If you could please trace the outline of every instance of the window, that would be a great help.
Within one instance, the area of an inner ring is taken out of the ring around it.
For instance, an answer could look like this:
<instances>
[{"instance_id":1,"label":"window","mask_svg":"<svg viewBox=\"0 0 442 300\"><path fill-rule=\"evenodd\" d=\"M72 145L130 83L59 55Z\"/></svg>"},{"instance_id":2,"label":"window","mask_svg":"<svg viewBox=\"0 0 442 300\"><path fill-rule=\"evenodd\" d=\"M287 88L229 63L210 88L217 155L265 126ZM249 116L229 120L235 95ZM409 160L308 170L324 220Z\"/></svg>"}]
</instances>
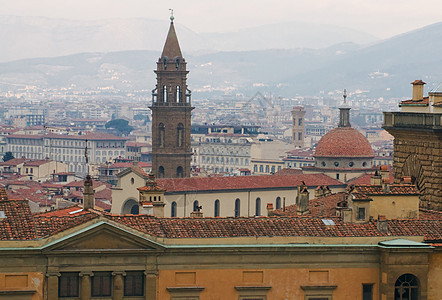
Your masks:
<instances>
[{"instance_id":1,"label":"window","mask_svg":"<svg viewBox=\"0 0 442 300\"><path fill-rule=\"evenodd\" d=\"M94 276L91 277L91 295L92 297L96 297L111 296L112 292L112 277L111 272L94 272Z\"/></svg>"},{"instance_id":2,"label":"window","mask_svg":"<svg viewBox=\"0 0 442 300\"><path fill-rule=\"evenodd\" d=\"M354 163L355 162L350 162L349 165L351 167L353 167Z\"/></svg>"},{"instance_id":3,"label":"window","mask_svg":"<svg viewBox=\"0 0 442 300\"><path fill-rule=\"evenodd\" d=\"M220 200L216 199L218 200L215 200L214 209L214 217L219 217L220 215Z\"/></svg>"},{"instance_id":4,"label":"window","mask_svg":"<svg viewBox=\"0 0 442 300\"><path fill-rule=\"evenodd\" d=\"M126 275L124 278L124 296L144 296L144 272L142 271L128 271L127 273L126 271Z\"/></svg>"},{"instance_id":5,"label":"window","mask_svg":"<svg viewBox=\"0 0 442 300\"><path fill-rule=\"evenodd\" d=\"M411 274L402 274L397 280L395 284L395 293L394 300L418 300L419 295L418 292L419 285L418 282L417 277Z\"/></svg>"},{"instance_id":6,"label":"window","mask_svg":"<svg viewBox=\"0 0 442 300\"><path fill-rule=\"evenodd\" d=\"M339 162L334 162L335 167L338 167L339 166Z\"/></svg>"},{"instance_id":7,"label":"window","mask_svg":"<svg viewBox=\"0 0 442 300\"><path fill-rule=\"evenodd\" d=\"M281 199L282 198L278 197L276 199L276 205L275 203L276 209L282 208L281 207Z\"/></svg>"},{"instance_id":8,"label":"window","mask_svg":"<svg viewBox=\"0 0 442 300\"><path fill-rule=\"evenodd\" d=\"M259 172L263 173L264 169L263 165L260 165L259 168Z\"/></svg>"},{"instance_id":9,"label":"window","mask_svg":"<svg viewBox=\"0 0 442 300\"><path fill-rule=\"evenodd\" d=\"M177 102L181 102L181 97L182 99L181 95L181 91L180 86L176 86L176 100Z\"/></svg>"},{"instance_id":10,"label":"window","mask_svg":"<svg viewBox=\"0 0 442 300\"><path fill-rule=\"evenodd\" d=\"M159 126L159 147L165 147L165 125L162 123L160 123Z\"/></svg>"},{"instance_id":11,"label":"window","mask_svg":"<svg viewBox=\"0 0 442 300\"><path fill-rule=\"evenodd\" d=\"M261 214L261 200L259 197L256 199L255 208L255 216L260 216Z\"/></svg>"},{"instance_id":12,"label":"window","mask_svg":"<svg viewBox=\"0 0 442 300\"><path fill-rule=\"evenodd\" d=\"M179 178L185 177L183 175L183 169L180 165L178 168L177 166L176 177Z\"/></svg>"},{"instance_id":13,"label":"window","mask_svg":"<svg viewBox=\"0 0 442 300\"><path fill-rule=\"evenodd\" d=\"M268 173L270 172L269 169L269 165L266 165L265 169L267 174Z\"/></svg>"},{"instance_id":14,"label":"window","mask_svg":"<svg viewBox=\"0 0 442 300\"><path fill-rule=\"evenodd\" d=\"M167 102L167 87L164 85L162 90L163 102ZM168 64L165 64L165 68L166 66Z\"/></svg>"},{"instance_id":15,"label":"window","mask_svg":"<svg viewBox=\"0 0 442 300\"><path fill-rule=\"evenodd\" d=\"M298 132L298 140L302 140L302 133L300 132Z\"/></svg>"},{"instance_id":16,"label":"window","mask_svg":"<svg viewBox=\"0 0 442 300\"><path fill-rule=\"evenodd\" d=\"M59 282L58 286L59 290L59 297L78 297L79 295L79 273L77 272L62 272L60 277L59 278Z\"/></svg>"},{"instance_id":17,"label":"window","mask_svg":"<svg viewBox=\"0 0 442 300\"><path fill-rule=\"evenodd\" d=\"M171 205L171 217L176 217L177 215L177 204L174 200Z\"/></svg>"},{"instance_id":18,"label":"window","mask_svg":"<svg viewBox=\"0 0 442 300\"><path fill-rule=\"evenodd\" d=\"M304 119L300 118L298 120L298 126L302 126L302 120Z\"/></svg>"},{"instance_id":19,"label":"window","mask_svg":"<svg viewBox=\"0 0 442 300\"><path fill-rule=\"evenodd\" d=\"M177 147L182 147L184 143L184 127L182 123L179 123L177 127Z\"/></svg>"},{"instance_id":20,"label":"window","mask_svg":"<svg viewBox=\"0 0 442 300\"><path fill-rule=\"evenodd\" d=\"M235 205L234 214L235 217L239 217L240 215L240 199L237 198L235 201Z\"/></svg>"},{"instance_id":21,"label":"window","mask_svg":"<svg viewBox=\"0 0 442 300\"><path fill-rule=\"evenodd\" d=\"M357 220L365 220L365 208L363 207L359 207L357 213Z\"/></svg>"},{"instance_id":22,"label":"window","mask_svg":"<svg viewBox=\"0 0 442 300\"><path fill-rule=\"evenodd\" d=\"M373 300L373 284L363 284L363 300Z\"/></svg>"},{"instance_id":23,"label":"window","mask_svg":"<svg viewBox=\"0 0 442 300\"><path fill-rule=\"evenodd\" d=\"M162 166L160 166L158 170L158 178L164 178L164 167Z\"/></svg>"}]
</instances>

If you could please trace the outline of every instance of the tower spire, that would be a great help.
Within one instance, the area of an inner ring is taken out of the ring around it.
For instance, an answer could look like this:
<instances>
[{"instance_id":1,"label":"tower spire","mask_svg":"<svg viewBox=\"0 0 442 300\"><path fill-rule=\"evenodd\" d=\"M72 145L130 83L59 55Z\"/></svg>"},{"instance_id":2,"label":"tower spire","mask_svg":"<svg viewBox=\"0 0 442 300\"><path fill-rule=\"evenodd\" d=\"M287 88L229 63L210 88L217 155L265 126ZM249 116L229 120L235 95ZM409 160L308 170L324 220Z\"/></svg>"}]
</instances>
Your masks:
<instances>
[{"instance_id":1,"label":"tower spire","mask_svg":"<svg viewBox=\"0 0 442 300\"><path fill-rule=\"evenodd\" d=\"M173 11L171 8L171 15L170 19L171 21L168 34L166 40L161 57L163 59L167 57L168 59L172 61L175 57L181 58L183 57L180 48L178 40L174 26L174 20Z\"/></svg>"}]
</instances>

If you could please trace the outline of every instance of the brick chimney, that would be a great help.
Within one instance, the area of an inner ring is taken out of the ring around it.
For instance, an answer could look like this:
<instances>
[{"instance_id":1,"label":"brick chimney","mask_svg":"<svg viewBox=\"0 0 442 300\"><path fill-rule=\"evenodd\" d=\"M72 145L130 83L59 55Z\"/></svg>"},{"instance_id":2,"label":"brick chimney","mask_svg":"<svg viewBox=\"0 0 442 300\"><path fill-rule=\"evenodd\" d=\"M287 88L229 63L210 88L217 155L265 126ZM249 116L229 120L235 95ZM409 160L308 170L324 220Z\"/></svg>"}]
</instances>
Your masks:
<instances>
[{"instance_id":1,"label":"brick chimney","mask_svg":"<svg viewBox=\"0 0 442 300\"><path fill-rule=\"evenodd\" d=\"M412 100L422 100L423 98L424 85L427 84L421 80L416 80L410 84L414 85L413 86L413 96Z\"/></svg>"},{"instance_id":2,"label":"brick chimney","mask_svg":"<svg viewBox=\"0 0 442 300\"><path fill-rule=\"evenodd\" d=\"M300 215L308 214L309 212L309 192L307 187L303 181L298 187L297 206L297 214Z\"/></svg>"},{"instance_id":3,"label":"brick chimney","mask_svg":"<svg viewBox=\"0 0 442 300\"><path fill-rule=\"evenodd\" d=\"M271 203L267 203L267 216L272 216L274 215L273 210L273 204Z\"/></svg>"},{"instance_id":4,"label":"brick chimney","mask_svg":"<svg viewBox=\"0 0 442 300\"><path fill-rule=\"evenodd\" d=\"M382 232L383 233L387 233L388 231L388 223L387 219L385 215L378 215L377 226L378 231Z\"/></svg>"},{"instance_id":5,"label":"brick chimney","mask_svg":"<svg viewBox=\"0 0 442 300\"><path fill-rule=\"evenodd\" d=\"M87 175L86 179L84 183L83 196L83 208L86 209L94 209L95 205L94 191L93 188L93 182L90 175Z\"/></svg>"},{"instance_id":6,"label":"brick chimney","mask_svg":"<svg viewBox=\"0 0 442 300\"><path fill-rule=\"evenodd\" d=\"M372 177L371 178L371 185L376 185L380 186L382 183L382 177L379 171L376 171Z\"/></svg>"},{"instance_id":7,"label":"brick chimney","mask_svg":"<svg viewBox=\"0 0 442 300\"><path fill-rule=\"evenodd\" d=\"M165 205L164 196L165 190L158 186L155 180L155 177L152 172L148 174L148 178L146 181L145 186L138 188L139 194L139 208L140 214L144 214L153 215L156 217L164 217L164 209Z\"/></svg>"}]
</instances>

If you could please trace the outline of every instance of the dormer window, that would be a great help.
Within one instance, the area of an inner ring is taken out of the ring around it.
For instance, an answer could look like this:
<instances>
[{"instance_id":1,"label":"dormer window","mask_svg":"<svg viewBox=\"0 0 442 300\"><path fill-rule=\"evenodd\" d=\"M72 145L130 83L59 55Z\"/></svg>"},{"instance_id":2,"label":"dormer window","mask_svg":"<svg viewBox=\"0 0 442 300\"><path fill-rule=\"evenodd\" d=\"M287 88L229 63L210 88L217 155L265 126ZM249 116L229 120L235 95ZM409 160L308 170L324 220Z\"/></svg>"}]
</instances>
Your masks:
<instances>
[{"instance_id":1,"label":"dormer window","mask_svg":"<svg viewBox=\"0 0 442 300\"><path fill-rule=\"evenodd\" d=\"M366 213L365 208L366 207L359 207L357 211L357 220L365 220Z\"/></svg>"},{"instance_id":2,"label":"dormer window","mask_svg":"<svg viewBox=\"0 0 442 300\"><path fill-rule=\"evenodd\" d=\"M178 70L180 65L180 58L179 57L175 57L174 60L177 71Z\"/></svg>"},{"instance_id":3,"label":"dormer window","mask_svg":"<svg viewBox=\"0 0 442 300\"><path fill-rule=\"evenodd\" d=\"M167 65L169 61L169 59L166 55L163 59L163 64L165 71L167 69Z\"/></svg>"}]
</instances>

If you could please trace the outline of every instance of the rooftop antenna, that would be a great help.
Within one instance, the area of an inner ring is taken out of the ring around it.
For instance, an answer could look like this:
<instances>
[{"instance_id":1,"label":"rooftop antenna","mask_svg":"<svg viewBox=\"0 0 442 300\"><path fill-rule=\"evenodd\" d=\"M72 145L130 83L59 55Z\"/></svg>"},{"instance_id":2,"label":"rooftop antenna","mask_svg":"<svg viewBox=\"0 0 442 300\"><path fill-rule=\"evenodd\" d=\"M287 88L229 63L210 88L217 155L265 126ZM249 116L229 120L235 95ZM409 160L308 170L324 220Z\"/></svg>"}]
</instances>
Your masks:
<instances>
[{"instance_id":1,"label":"rooftop antenna","mask_svg":"<svg viewBox=\"0 0 442 300\"><path fill-rule=\"evenodd\" d=\"M170 19L171 23L173 23L174 19L174 13L173 9L169 9L169 10L171 14Z\"/></svg>"}]
</instances>

